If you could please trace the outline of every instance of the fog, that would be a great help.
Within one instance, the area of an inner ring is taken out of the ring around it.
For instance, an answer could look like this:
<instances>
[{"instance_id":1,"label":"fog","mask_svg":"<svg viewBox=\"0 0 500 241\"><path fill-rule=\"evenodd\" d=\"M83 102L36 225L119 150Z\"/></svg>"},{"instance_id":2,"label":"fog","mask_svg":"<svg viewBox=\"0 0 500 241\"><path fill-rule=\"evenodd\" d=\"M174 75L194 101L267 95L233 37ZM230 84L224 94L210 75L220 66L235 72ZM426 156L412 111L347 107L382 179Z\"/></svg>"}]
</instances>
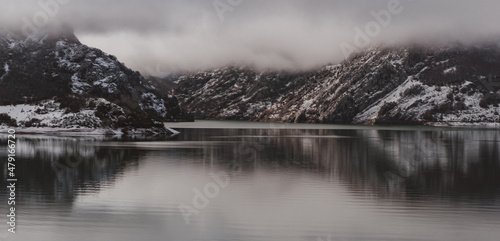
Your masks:
<instances>
[{"instance_id":1,"label":"fog","mask_svg":"<svg viewBox=\"0 0 500 241\"><path fill-rule=\"evenodd\" d=\"M328 63L337 63L354 51L375 45L400 44L408 41L429 43L452 41L471 43L500 36L499 14L500 2L495 0L458 0L454 1L442 0L351 0L347 1L299 0L148 0L31 0L19 1L1 0L0 22L9 25L23 26L26 33L50 23L61 22L70 24L81 41L89 46L96 47L116 56L130 67L145 74L162 75L179 71L188 71L232 65L245 65L263 69L305 70L318 67Z\"/></svg>"}]
</instances>

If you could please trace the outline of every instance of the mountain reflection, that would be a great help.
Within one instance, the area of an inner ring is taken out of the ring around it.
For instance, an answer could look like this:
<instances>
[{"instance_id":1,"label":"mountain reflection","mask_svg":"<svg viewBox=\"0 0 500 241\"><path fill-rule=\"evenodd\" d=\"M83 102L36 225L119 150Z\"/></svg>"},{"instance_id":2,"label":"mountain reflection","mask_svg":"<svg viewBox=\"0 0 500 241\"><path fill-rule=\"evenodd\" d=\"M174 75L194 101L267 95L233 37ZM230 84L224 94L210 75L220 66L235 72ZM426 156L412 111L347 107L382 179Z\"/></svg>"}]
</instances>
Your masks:
<instances>
[{"instance_id":1,"label":"mountain reflection","mask_svg":"<svg viewBox=\"0 0 500 241\"><path fill-rule=\"evenodd\" d=\"M490 195L500 192L500 132L492 130L451 130L417 131L369 130L195 130L185 129L179 140L193 139L198 140L224 140L233 144L214 148L207 146L203 157L223 164L231 171L253 172L263 169L308 170L329 179L345 182L352 188L383 196L405 196L417 198L419 194L440 196L459 195L463 196Z\"/></svg>"},{"instance_id":2,"label":"mountain reflection","mask_svg":"<svg viewBox=\"0 0 500 241\"><path fill-rule=\"evenodd\" d=\"M199 166L200 160L225 169L231 173L248 173L271 170L279 172L307 172L327 180L338 180L353 190L381 197L416 198L427 196L450 197L470 197L495 198L500 189L500 132L489 130L469 130L404 131L384 130L271 130L260 129L248 130L226 129L183 129L180 135L171 140L154 143L155 148L150 148L153 142L107 141L89 138L46 138L26 137L18 140L17 174L19 178L19 198L25 202L33 201L72 202L78 194L98 191L104 186L112 185L114 181L130 169L139 168L141 160L150 153L161 153L180 158ZM5 186L6 174L5 170L1 176ZM4 160L4 171L7 164Z\"/></svg>"},{"instance_id":3,"label":"mountain reflection","mask_svg":"<svg viewBox=\"0 0 500 241\"><path fill-rule=\"evenodd\" d=\"M16 172L21 200L26 202L32 201L57 202L64 202L73 201L77 194L98 191L102 185L107 185L113 182L117 176L124 172L129 167L136 167L142 155L137 150L129 149L105 148L97 145L102 140L91 138L69 138L57 137L43 138L30 137L18 139L17 144ZM2 172L2 180L6 180L7 172ZM5 167L8 163L3 163Z\"/></svg>"}]
</instances>

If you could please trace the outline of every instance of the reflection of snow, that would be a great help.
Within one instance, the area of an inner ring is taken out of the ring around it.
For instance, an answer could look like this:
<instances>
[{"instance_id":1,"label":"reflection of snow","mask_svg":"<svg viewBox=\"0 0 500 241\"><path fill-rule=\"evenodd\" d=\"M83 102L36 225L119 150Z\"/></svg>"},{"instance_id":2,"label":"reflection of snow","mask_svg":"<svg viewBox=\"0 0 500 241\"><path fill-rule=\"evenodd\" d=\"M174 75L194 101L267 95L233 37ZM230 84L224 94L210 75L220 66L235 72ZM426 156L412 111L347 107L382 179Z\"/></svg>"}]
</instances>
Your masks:
<instances>
[{"instance_id":1,"label":"reflection of snow","mask_svg":"<svg viewBox=\"0 0 500 241\"><path fill-rule=\"evenodd\" d=\"M464 173L468 171L470 164L478 162L481 151L481 145L495 145L500 138L500 133L496 131L450 131L434 131L396 132L392 133L391 138L381 136L379 131L361 131L367 140L372 140L369 145L374 145L387 156L387 159L392 161L396 166L397 173L392 173L405 178L414 174L423 167L430 167L437 166L445 170L458 163ZM489 153L493 155L496 153Z\"/></svg>"}]
</instances>

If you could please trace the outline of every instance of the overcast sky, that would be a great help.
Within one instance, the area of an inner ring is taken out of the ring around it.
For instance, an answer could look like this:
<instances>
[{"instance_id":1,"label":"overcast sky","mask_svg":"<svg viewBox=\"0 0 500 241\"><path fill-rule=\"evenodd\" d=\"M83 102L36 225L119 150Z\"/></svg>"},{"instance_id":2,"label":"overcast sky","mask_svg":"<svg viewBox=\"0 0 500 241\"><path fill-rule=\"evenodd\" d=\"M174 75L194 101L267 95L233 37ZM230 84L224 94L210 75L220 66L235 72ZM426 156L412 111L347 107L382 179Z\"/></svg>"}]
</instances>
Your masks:
<instances>
[{"instance_id":1,"label":"overcast sky","mask_svg":"<svg viewBox=\"0 0 500 241\"><path fill-rule=\"evenodd\" d=\"M416 41L444 40L468 42L500 35L500 1L496 0L400 0L400 5L388 5L395 0L242 0L220 0L218 12L212 0L26 0L21 1L1 0L0 19L1 23L12 23L26 25L25 21L43 23L44 12L51 22L62 21L69 23L75 28L75 32L82 42L93 47L97 47L116 56L130 67L146 74L160 74L175 71L217 67L232 64L246 64L261 68L306 69L340 61L354 48L365 47L365 43L374 44L395 44L409 40ZM387 15L380 15L384 21L378 23L372 13L390 13L390 21L386 21ZM39 3L59 3L45 10ZM354 39L361 34L355 30L360 29L365 38Z\"/></svg>"}]
</instances>

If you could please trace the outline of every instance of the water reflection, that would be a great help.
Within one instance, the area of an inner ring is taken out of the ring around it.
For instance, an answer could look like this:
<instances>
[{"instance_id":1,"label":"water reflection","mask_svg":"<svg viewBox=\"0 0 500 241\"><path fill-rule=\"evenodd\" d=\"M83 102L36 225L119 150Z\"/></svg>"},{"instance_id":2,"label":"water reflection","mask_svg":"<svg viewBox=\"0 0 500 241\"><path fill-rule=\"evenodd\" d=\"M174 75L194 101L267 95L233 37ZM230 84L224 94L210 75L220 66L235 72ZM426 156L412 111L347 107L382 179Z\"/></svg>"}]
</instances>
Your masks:
<instances>
[{"instance_id":1,"label":"water reflection","mask_svg":"<svg viewBox=\"0 0 500 241\"><path fill-rule=\"evenodd\" d=\"M140 158L145 154L133 149L123 149L103 148L95 144L103 141L95 138L77 138L49 137L43 138L31 137L29 138L19 138L17 146L16 174L18 177L20 189L18 191L21 202L42 202L71 202L80 192L97 192L101 186L109 185L129 168L137 168ZM7 163L4 161L4 171L1 177L4 183L7 178Z\"/></svg>"},{"instance_id":2,"label":"water reflection","mask_svg":"<svg viewBox=\"0 0 500 241\"><path fill-rule=\"evenodd\" d=\"M64 240L76 236L78 240L93 240L104 237L108 240L137 240L146 235L152 240L314 240L331 235L341 240L438 239L448 239L449 232L461 233L456 240L467 240L470 236L479 235L486 239L500 235L494 227L500 225L500 130L406 130L344 129L340 130L288 129L181 129L181 134L167 140L139 139L124 140L91 138L19 137L17 148L18 158L16 171L19 178L19 199L21 214L33 221L24 220L24 240ZM205 184L207 174L212 171L225 171L231 175L232 184L192 226L186 226L177 208L179 203L192 201L192 188ZM447 226L454 220L467 220L472 223ZM5 186L7 163L3 160L4 170L1 177ZM419 228L429 232L425 238L420 238ZM407 231L391 230L391 224ZM0 194L4 200L7 194L3 189ZM51 231L56 226L66 230ZM6 156L5 150L0 150L0 155Z\"/></svg>"},{"instance_id":3,"label":"water reflection","mask_svg":"<svg viewBox=\"0 0 500 241\"><path fill-rule=\"evenodd\" d=\"M307 170L329 179L340 180L349 184L351 188L374 192L380 195L407 194L463 195L467 196L486 195L497 192L500 186L500 131L465 131L398 131L376 130L289 130L183 129L182 134L168 141L132 141L101 140L93 138L21 138L17 147L18 157L18 173L22 190L30 194L39 193L55 201L72 200L79 192L75 189L99 190L100 185L109 185L130 168L138 168L140 160L150 151L159 151L171 149L179 149L177 155L194 155L206 162L233 172L253 172L261 170ZM5 168L1 180L7 179Z\"/></svg>"},{"instance_id":4,"label":"water reflection","mask_svg":"<svg viewBox=\"0 0 500 241\"><path fill-rule=\"evenodd\" d=\"M225 140L233 144L215 147L210 145L204 146L204 158L217 162L232 171L250 172L263 169L304 169L316 172L326 177L341 180L350 184L352 188L371 190L381 195L394 194L407 194L464 195L493 194L500 186L500 131L481 131L476 130L462 131L398 131L376 130L199 130L185 129L177 140Z\"/></svg>"}]
</instances>

